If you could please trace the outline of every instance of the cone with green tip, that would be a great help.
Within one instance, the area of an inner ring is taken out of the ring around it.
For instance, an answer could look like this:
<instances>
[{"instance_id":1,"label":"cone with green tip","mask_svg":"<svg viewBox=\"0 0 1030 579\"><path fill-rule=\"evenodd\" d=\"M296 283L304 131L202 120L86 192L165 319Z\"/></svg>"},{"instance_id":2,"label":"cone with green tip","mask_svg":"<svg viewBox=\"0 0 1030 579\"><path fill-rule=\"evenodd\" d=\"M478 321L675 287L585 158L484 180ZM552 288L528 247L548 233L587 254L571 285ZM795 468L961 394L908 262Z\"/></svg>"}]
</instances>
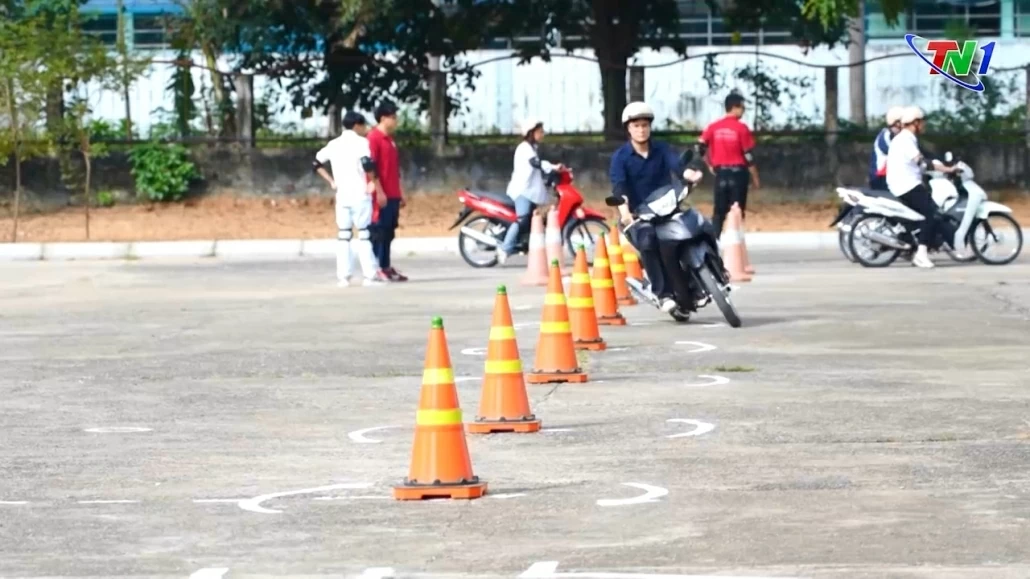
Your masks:
<instances>
[{"instance_id":1,"label":"cone with green tip","mask_svg":"<svg viewBox=\"0 0 1030 579\"><path fill-rule=\"evenodd\" d=\"M497 289L489 338L478 414L473 422L467 424L467 432L481 434L497 432L517 432L526 433L540 431L542 422L531 411L509 303L505 285L500 285Z\"/></svg>"},{"instance_id":2,"label":"cone with green tip","mask_svg":"<svg viewBox=\"0 0 1030 579\"><path fill-rule=\"evenodd\" d=\"M441 317L432 318L426 354L409 474L402 484L394 487L392 496L399 500L419 500L429 498L471 499L482 497L488 486L474 475L467 446L451 361Z\"/></svg>"},{"instance_id":3,"label":"cone with green tip","mask_svg":"<svg viewBox=\"0 0 1030 579\"><path fill-rule=\"evenodd\" d=\"M579 367L572 335L566 298L564 293L558 261L554 259L551 264L548 287L545 299L535 360L534 368L525 378L529 384L560 383L582 383L587 381L587 374Z\"/></svg>"}]
</instances>

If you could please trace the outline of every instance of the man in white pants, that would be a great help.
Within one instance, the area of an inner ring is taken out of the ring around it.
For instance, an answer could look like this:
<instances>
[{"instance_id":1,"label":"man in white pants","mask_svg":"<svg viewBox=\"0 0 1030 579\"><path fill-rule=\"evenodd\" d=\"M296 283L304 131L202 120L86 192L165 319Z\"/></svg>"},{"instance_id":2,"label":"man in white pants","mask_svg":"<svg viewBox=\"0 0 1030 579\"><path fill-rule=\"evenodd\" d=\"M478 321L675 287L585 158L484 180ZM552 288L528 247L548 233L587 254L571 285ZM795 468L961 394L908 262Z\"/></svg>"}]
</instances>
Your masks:
<instances>
[{"instance_id":1,"label":"man in white pants","mask_svg":"<svg viewBox=\"0 0 1030 579\"><path fill-rule=\"evenodd\" d=\"M359 230L356 248L364 279L364 286L383 285L384 281L377 277L378 269L370 239L369 227L373 218L373 202L385 201L385 196L382 192L368 142L364 135L367 131L367 123L361 113L349 112L344 116L343 125L345 130L317 153L312 167L336 191L335 200L336 221L338 226L337 263L338 287L350 286L352 261L351 252L352 228ZM325 162L331 164L332 176L324 166Z\"/></svg>"}]
</instances>

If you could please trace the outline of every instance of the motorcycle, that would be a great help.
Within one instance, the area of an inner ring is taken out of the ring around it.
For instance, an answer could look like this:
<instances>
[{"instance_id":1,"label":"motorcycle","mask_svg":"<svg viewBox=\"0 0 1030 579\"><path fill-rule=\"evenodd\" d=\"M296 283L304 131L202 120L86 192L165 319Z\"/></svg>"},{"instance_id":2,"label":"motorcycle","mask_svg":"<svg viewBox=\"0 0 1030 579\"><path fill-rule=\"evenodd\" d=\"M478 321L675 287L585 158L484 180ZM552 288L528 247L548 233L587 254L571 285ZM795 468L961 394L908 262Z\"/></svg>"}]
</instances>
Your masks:
<instances>
[{"instance_id":1,"label":"motorcycle","mask_svg":"<svg viewBox=\"0 0 1030 579\"><path fill-rule=\"evenodd\" d=\"M712 223L690 206L683 210L679 207L691 191L689 185L678 191L675 187L664 186L650 193L629 224L620 228L625 237L638 247L635 228L644 223L654 224L663 265L671 284L677 306L668 313L678 322L687 322L691 314L713 300L731 327L741 327L741 321L729 296L731 290L728 273L719 254ZM650 289L650 284L627 277L627 286L638 298L659 308L659 300ZM611 196L606 199L607 206L616 207L625 203L624 198Z\"/></svg>"},{"instance_id":2,"label":"motorcycle","mask_svg":"<svg viewBox=\"0 0 1030 579\"><path fill-rule=\"evenodd\" d=\"M947 174L934 171L929 181L933 200L939 209L937 235L928 247L931 251L942 249L957 261L973 261L977 259L989 265L1002 265L1014 261L1021 252L1023 241L1021 228L1006 205L987 200L986 192L973 180L974 173L968 165L946 152L944 165L958 167L958 172ZM845 204L834 223L847 238L847 246L851 257L865 267L887 267L900 256L911 257L917 247L916 236L924 217L906 206L891 193L858 188L837 187L837 192ZM988 248L1003 241L1009 235L999 235L1002 226L1012 226L1012 237L1016 242L1015 250L999 259L987 255ZM958 253L967 247L971 248L971 254ZM869 254L858 252L859 248L868 250Z\"/></svg>"},{"instance_id":3,"label":"motorcycle","mask_svg":"<svg viewBox=\"0 0 1030 579\"><path fill-rule=\"evenodd\" d=\"M466 263L475 268L493 267L498 263L496 248L501 245L509 228L517 219L513 200L504 192L480 191L464 188L457 192L457 198L463 207L449 231L461 225L458 239L459 251ZM575 256L576 245L581 244L586 247L588 262L592 264L594 242L601 233L607 233L609 229L604 214L583 205L583 195L572 185L573 175L569 168L545 173L545 183L557 198L557 213L563 244L570 255ZM514 254L528 253L530 232L528 227L520 230ZM486 258L476 259L471 253L471 248L489 252ZM598 232L591 234L591 228L596 228Z\"/></svg>"}]
</instances>

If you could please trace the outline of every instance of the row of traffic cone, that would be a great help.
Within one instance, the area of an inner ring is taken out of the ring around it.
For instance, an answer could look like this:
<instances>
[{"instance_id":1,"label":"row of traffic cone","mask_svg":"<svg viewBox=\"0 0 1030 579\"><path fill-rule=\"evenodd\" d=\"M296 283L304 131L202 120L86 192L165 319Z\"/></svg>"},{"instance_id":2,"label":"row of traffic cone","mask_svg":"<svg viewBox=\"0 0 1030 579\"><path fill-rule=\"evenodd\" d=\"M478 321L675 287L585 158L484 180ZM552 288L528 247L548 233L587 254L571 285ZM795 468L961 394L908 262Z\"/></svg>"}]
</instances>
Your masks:
<instances>
[{"instance_id":1,"label":"row of traffic cone","mask_svg":"<svg viewBox=\"0 0 1030 579\"><path fill-rule=\"evenodd\" d=\"M617 283L612 273L606 244L602 235L595 254L593 275L589 272L584 246L577 247L570 296L566 299L559 262L555 258L550 264L534 367L527 373L523 372L506 286L498 286L489 336L479 410L474 421L464 426L441 317L433 319L429 336L409 474L402 484L394 487L394 498L401 500L419 500L429 498L473 499L485 495L488 485L473 473L464 430L474 434L501 432L533 433L541 430L542 422L531 410L525 384L568 383L585 383L589 378L577 361L576 350L605 350L606 344L599 331L599 325L625 325L626 321L618 311ZM621 255L613 251L612 264L621 265Z\"/></svg>"}]
</instances>

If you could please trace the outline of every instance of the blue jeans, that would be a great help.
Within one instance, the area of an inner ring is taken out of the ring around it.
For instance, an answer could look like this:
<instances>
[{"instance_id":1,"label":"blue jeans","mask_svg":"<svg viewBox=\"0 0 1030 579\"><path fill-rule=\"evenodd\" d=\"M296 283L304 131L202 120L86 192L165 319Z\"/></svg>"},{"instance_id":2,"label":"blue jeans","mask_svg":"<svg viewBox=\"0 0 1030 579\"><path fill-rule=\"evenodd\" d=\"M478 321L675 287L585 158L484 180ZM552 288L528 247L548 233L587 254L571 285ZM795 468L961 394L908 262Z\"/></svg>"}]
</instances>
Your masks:
<instances>
[{"instance_id":1,"label":"blue jeans","mask_svg":"<svg viewBox=\"0 0 1030 579\"><path fill-rule=\"evenodd\" d=\"M504 239L500 248L503 252L510 255L514 252L519 236L521 228L530 226L530 221L533 211L537 206L536 204L524 197L519 196L514 201L517 220L509 226Z\"/></svg>"}]
</instances>

